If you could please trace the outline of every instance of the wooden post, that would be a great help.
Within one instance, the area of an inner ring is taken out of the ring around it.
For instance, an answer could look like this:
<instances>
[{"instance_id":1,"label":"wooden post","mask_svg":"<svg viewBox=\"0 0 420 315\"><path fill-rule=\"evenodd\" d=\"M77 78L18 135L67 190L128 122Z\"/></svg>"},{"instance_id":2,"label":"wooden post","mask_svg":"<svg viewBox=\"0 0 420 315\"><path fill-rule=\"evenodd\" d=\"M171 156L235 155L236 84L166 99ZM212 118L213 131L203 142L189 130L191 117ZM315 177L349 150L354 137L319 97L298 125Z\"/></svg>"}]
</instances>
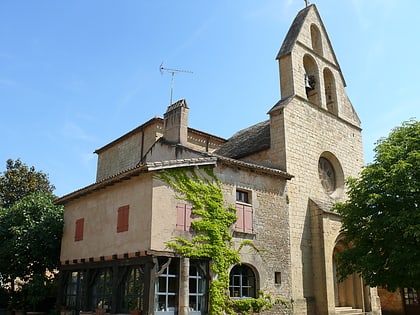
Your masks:
<instances>
[{"instance_id":1,"label":"wooden post","mask_svg":"<svg viewBox=\"0 0 420 315\"><path fill-rule=\"evenodd\" d=\"M179 315L189 315L189 276L190 262L189 258L183 256L180 260L180 273L179 306Z\"/></svg>"}]
</instances>

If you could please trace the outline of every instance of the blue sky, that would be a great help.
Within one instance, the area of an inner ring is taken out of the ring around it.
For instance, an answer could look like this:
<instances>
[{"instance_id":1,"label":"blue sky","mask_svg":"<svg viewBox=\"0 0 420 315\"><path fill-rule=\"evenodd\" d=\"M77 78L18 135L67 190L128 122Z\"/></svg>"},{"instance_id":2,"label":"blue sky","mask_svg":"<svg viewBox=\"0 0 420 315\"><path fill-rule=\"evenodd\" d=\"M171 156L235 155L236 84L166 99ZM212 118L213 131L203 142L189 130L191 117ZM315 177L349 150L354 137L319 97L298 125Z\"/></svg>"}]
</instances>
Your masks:
<instances>
[{"instance_id":1,"label":"blue sky","mask_svg":"<svg viewBox=\"0 0 420 315\"><path fill-rule=\"evenodd\" d=\"M296 14L305 5L303 0L214 0L210 1L188 0L169 1L111 0L47 0L31 1L2 0L0 6L0 170L4 171L7 158L18 159L48 174L57 195L61 196L94 182L97 160L94 151L153 117L162 116L169 104L171 77L169 73L160 73L159 66L188 70L194 73L175 75L174 100L186 97L190 110L189 126L227 139L236 131L269 118L266 113L280 99L278 67L275 57ZM413 117L420 118L420 57L420 39L418 23L419 0L321 0L310 2L316 4L328 33L347 84L347 93L362 121L366 163L372 161L374 144L380 137L387 136L392 128Z\"/></svg>"}]
</instances>

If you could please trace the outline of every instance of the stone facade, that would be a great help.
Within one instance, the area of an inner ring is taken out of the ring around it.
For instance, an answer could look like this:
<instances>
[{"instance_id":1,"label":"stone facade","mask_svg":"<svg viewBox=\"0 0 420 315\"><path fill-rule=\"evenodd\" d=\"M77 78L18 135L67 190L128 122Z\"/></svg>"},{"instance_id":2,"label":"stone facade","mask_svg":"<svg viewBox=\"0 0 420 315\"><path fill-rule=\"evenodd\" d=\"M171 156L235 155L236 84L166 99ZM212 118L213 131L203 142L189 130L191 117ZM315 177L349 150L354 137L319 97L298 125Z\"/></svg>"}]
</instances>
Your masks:
<instances>
[{"instance_id":1,"label":"stone facade","mask_svg":"<svg viewBox=\"0 0 420 315\"><path fill-rule=\"evenodd\" d=\"M232 266L229 290L232 298L255 296L260 288L274 297L286 299L293 307L287 311L294 314L335 314L347 307L355 314L381 314L376 288L368 288L357 274L339 284L335 272L334 255L344 248L340 217L330 209L335 202L345 200L344 180L350 176L357 176L363 165L361 126L356 113L345 92L346 83L324 26L315 5L310 5L298 13L277 55L280 71L281 99L269 111L268 120L240 131L227 140L188 127L188 106L184 99L169 106L163 118L154 118L97 151L98 165L96 183L61 198L57 202L65 206L65 223L61 255L63 276L61 302L78 312L92 310L100 303L111 313L128 313L134 303L146 314L205 314L208 309L207 289L211 276L207 259L188 260L169 250L165 243L177 236L190 237L191 206L178 199L174 191L155 175L169 168L194 168L211 167L222 185L225 204L237 207L238 222L232 227L234 248L238 248L243 240L252 240L258 250L251 248L241 249L242 266ZM268 313L281 314L281 309L275 308Z\"/></svg>"}]
</instances>

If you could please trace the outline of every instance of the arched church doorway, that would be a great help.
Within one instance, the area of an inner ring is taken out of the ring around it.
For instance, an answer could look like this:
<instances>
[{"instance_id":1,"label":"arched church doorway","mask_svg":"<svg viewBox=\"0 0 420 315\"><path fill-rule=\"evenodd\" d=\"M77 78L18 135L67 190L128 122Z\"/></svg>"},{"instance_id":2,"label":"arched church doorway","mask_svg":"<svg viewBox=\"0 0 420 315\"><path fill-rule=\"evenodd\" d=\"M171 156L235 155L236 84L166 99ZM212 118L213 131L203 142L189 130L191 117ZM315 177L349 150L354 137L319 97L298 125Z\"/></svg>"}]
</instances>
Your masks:
<instances>
[{"instance_id":1,"label":"arched church doorway","mask_svg":"<svg viewBox=\"0 0 420 315\"><path fill-rule=\"evenodd\" d=\"M359 309L365 312L370 311L370 304L369 287L364 284L363 279L359 274L355 273L348 275L345 279L340 281L338 276L336 266L337 268L336 260L337 254L341 252L346 249L347 245L343 240L339 240L334 248L333 257L333 263L335 303L335 307L351 307L354 309Z\"/></svg>"}]
</instances>

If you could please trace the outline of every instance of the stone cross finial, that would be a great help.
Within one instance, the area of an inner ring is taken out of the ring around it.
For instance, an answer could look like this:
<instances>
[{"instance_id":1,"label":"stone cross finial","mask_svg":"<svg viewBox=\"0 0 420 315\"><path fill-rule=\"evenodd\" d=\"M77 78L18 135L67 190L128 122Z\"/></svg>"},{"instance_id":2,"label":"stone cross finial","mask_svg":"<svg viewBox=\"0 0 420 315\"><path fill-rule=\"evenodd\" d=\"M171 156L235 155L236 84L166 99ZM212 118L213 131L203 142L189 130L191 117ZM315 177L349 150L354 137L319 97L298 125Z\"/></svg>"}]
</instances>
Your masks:
<instances>
[{"instance_id":1,"label":"stone cross finial","mask_svg":"<svg viewBox=\"0 0 420 315\"><path fill-rule=\"evenodd\" d=\"M309 4L309 0L304 0L306 5L306 8Z\"/></svg>"}]
</instances>

